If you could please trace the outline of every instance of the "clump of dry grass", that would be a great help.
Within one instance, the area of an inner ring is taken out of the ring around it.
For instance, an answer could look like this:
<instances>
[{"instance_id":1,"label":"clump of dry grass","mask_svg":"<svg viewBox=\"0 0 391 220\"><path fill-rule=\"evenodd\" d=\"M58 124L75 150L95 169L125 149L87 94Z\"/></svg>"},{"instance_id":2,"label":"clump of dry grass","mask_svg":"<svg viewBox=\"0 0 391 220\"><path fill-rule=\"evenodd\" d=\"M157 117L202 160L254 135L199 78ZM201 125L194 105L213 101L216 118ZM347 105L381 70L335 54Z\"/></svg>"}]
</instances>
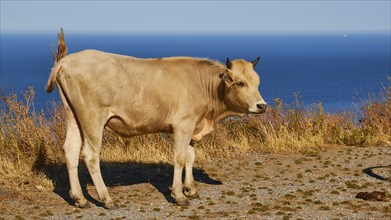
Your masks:
<instances>
[{"instance_id":1,"label":"clump of dry grass","mask_svg":"<svg viewBox=\"0 0 391 220\"><path fill-rule=\"evenodd\" d=\"M303 107L299 100L294 105L287 105L277 99L275 105L262 115L251 115L241 119L228 119L219 125L216 131L199 142L196 146L197 161L207 161L216 156L225 157L232 157L251 150L272 152L281 151L300 151L305 152L318 150L341 145L347 146L360 145L389 145L391 140L391 85L387 86L381 94L382 96L369 100L364 107L360 121L357 115L349 112L334 114L325 113L321 103L308 107ZM9 95L1 95L0 114L0 175L6 178L18 178L22 176L31 179L35 179L49 188L53 186L49 179L45 177L42 170L48 169L48 164L64 164L64 158L62 148L65 137L66 130L63 111L61 105L53 104L52 112L46 115L44 111L35 111L33 106L34 96L34 91L31 87L24 95L22 102L14 92ZM151 163L166 162L171 163L172 157L172 137L162 138L160 134L155 134L125 139L111 132L105 132L102 149L102 161Z\"/></svg>"},{"instance_id":2,"label":"clump of dry grass","mask_svg":"<svg viewBox=\"0 0 391 220\"><path fill-rule=\"evenodd\" d=\"M5 178L14 178L18 179L24 177L28 177L32 179L36 179L41 182L47 180L42 173L38 172L40 166L44 165L43 156L43 152L48 153L54 157L51 158L60 158L60 148L49 148L46 146L58 146L60 141L64 138L63 129L62 129L64 122L61 116L62 112L59 108L55 108L51 117L46 118L44 111L36 112L34 109L34 91L31 87L28 91L23 94L24 98L22 102L15 93L11 93L9 96L1 95L0 116L0 174ZM52 183L48 183L47 186L50 187Z\"/></svg>"},{"instance_id":3,"label":"clump of dry grass","mask_svg":"<svg viewBox=\"0 0 391 220\"><path fill-rule=\"evenodd\" d=\"M366 103L364 107L363 115L361 120L361 124L362 128L370 137L369 143L374 144L390 144L391 138L390 140L391 130L391 85L389 85L385 87L384 86L379 98L373 97L371 101ZM389 81L391 82L391 77L389 77Z\"/></svg>"}]
</instances>

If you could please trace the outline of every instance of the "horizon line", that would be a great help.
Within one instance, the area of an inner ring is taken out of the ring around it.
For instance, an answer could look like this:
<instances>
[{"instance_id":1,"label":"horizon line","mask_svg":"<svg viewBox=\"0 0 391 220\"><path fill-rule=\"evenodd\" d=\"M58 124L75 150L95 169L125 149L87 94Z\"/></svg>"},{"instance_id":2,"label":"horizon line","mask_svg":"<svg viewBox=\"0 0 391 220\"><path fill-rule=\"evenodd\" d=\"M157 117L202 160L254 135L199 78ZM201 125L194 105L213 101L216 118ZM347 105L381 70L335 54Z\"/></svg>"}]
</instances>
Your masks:
<instances>
[{"instance_id":1,"label":"horizon line","mask_svg":"<svg viewBox=\"0 0 391 220\"><path fill-rule=\"evenodd\" d=\"M381 30L377 31L367 30L349 30L345 31L339 30L329 30L325 31L321 30L305 31L301 30L295 31L73 31L75 30L68 31L64 30L65 33L73 35L94 35L92 34L102 35L155 35L153 34L160 35L278 35L289 34L293 35L300 34L339 34L343 35L356 34L391 34L391 30ZM7 34L30 34L37 35L56 34L60 29L54 32L47 30L28 31L24 30L10 30L4 31L0 30L0 35Z\"/></svg>"}]
</instances>

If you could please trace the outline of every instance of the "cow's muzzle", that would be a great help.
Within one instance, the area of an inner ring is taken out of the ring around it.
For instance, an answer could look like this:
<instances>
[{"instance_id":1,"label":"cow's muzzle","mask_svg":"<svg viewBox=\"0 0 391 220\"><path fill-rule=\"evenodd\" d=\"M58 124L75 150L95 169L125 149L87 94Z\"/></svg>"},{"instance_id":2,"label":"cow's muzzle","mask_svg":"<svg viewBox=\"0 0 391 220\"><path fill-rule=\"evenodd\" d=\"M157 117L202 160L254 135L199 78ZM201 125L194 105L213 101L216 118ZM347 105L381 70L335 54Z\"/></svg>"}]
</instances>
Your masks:
<instances>
[{"instance_id":1,"label":"cow's muzzle","mask_svg":"<svg viewBox=\"0 0 391 220\"><path fill-rule=\"evenodd\" d=\"M266 111L267 107L267 105L263 103L255 105L257 106L257 113L264 113Z\"/></svg>"}]
</instances>

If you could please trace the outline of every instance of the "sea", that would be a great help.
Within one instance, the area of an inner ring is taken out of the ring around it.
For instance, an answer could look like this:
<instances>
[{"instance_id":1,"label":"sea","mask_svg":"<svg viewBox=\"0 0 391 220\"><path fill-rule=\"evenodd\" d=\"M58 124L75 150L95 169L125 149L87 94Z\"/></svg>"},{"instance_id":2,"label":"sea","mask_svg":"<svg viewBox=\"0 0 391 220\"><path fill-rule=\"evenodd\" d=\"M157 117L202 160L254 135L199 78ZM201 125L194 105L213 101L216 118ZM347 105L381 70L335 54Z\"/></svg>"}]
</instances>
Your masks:
<instances>
[{"instance_id":1,"label":"sea","mask_svg":"<svg viewBox=\"0 0 391 220\"><path fill-rule=\"evenodd\" d=\"M86 49L95 49L115 53L143 58L177 56L186 56L207 58L225 63L226 58L235 59L244 59L251 61L260 56L260 61L255 69L262 79L259 89L263 97L269 105L274 105L276 99L280 99L285 103L291 104L296 102L298 96L303 106L311 106L321 102L325 111L330 113L354 110L360 111L361 106L369 97L376 96L384 87L390 83L389 78L391 74L391 34L253 34L249 35L233 34L215 35L197 34L170 35L164 34L115 34L64 34L70 54ZM51 43L57 44L57 34L11 34L1 33L1 58L0 85L3 92L7 95L12 91L22 97L22 93L33 87L35 91L35 99L34 104L36 110L48 110L53 102L59 102L58 91L49 94L45 92L44 88L50 73L53 63L50 47Z\"/></svg>"}]
</instances>

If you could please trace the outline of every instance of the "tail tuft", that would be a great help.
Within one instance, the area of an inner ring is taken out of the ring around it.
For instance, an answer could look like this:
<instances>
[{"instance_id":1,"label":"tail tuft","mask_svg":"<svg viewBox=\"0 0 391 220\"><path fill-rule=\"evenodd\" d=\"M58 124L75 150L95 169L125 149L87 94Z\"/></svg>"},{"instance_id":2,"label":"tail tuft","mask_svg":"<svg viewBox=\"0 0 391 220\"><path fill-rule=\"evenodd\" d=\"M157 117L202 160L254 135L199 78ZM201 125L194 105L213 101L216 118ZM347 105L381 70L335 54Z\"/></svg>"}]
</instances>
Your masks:
<instances>
[{"instance_id":1,"label":"tail tuft","mask_svg":"<svg viewBox=\"0 0 391 220\"><path fill-rule=\"evenodd\" d=\"M62 68L57 65L56 65L61 59L67 55L67 49L64 37L64 33L62 27L61 30L58 34L58 46L56 52L54 52L54 46L52 45L50 45L50 47L52 51L53 61L54 59L55 64L53 68L45 88L45 90L49 93L54 89L56 78L58 73L61 69Z\"/></svg>"},{"instance_id":2,"label":"tail tuft","mask_svg":"<svg viewBox=\"0 0 391 220\"><path fill-rule=\"evenodd\" d=\"M53 58L56 64L60 59L61 59L67 55L67 52L68 50L66 46L63 29L61 28L59 29L61 29L59 33L58 34L58 44L56 52L54 52L53 45L51 45L52 55Z\"/></svg>"}]
</instances>

